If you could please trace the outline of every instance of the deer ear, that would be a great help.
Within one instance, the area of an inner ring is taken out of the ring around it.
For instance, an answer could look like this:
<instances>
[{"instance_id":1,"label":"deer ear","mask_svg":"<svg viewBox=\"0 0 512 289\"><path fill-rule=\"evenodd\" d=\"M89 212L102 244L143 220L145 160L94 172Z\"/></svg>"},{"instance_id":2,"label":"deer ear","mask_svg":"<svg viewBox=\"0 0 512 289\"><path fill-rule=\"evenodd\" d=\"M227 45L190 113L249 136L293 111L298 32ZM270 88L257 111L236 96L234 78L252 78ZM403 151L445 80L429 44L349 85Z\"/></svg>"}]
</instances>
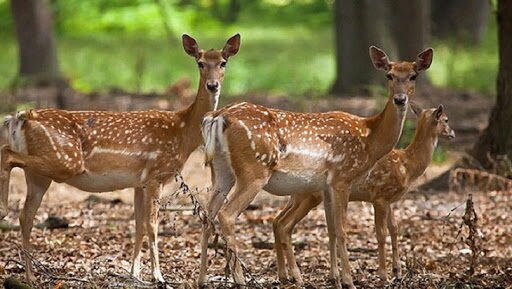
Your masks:
<instances>
[{"instance_id":1,"label":"deer ear","mask_svg":"<svg viewBox=\"0 0 512 289\"><path fill-rule=\"evenodd\" d=\"M197 43L195 39L186 34L183 34L182 37L182 41L183 47L186 53L189 55L197 58L199 55L199 48Z\"/></svg>"},{"instance_id":2,"label":"deer ear","mask_svg":"<svg viewBox=\"0 0 512 289\"><path fill-rule=\"evenodd\" d=\"M433 58L433 50L432 48L428 48L419 54L418 55L414 63L417 70L418 71L420 71L427 70L430 66L432 62Z\"/></svg>"},{"instance_id":3,"label":"deer ear","mask_svg":"<svg viewBox=\"0 0 512 289\"><path fill-rule=\"evenodd\" d=\"M411 110L416 116L417 117L419 117L423 110L419 105L413 102L410 102L410 106Z\"/></svg>"},{"instance_id":4,"label":"deer ear","mask_svg":"<svg viewBox=\"0 0 512 289\"><path fill-rule=\"evenodd\" d=\"M444 108L442 104L440 104L438 108L435 110L434 110L433 114L436 120L439 121L444 111Z\"/></svg>"},{"instance_id":5,"label":"deer ear","mask_svg":"<svg viewBox=\"0 0 512 289\"><path fill-rule=\"evenodd\" d=\"M226 60L227 59L231 56L235 55L238 53L240 46L240 38L241 38L239 33L235 34L235 35L228 39L222 51L223 56Z\"/></svg>"},{"instance_id":6,"label":"deer ear","mask_svg":"<svg viewBox=\"0 0 512 289\"><path fill-rule=\"evenodd\" d=\"M389 71L390 67L388 57L385 52L375 46L370 46L369 51L370 57L373 64L375 68L380 70Z\"/></svg>"}]
</instances>

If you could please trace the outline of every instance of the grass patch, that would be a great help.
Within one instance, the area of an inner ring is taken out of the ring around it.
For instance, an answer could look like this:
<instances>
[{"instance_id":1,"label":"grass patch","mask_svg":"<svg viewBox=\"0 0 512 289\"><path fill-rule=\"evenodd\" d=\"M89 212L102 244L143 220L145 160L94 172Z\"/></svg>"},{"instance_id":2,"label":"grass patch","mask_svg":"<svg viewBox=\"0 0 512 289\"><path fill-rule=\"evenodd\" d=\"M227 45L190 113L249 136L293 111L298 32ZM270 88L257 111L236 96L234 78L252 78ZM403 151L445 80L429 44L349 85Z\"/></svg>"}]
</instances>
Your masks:
<instances>
[{"instance_id":1,"label":"grass patch","mask_svg":"<svg viewBox=\"0 0 512 289\"><path fill-rule=\"evenodd\" d=\"M161 92L170 84L182 77L191 77L197 84L198 72L193 59L185 54L179 40L170 44L164 39L103 36L88 37L82 36L76 38L70 37L58 37L58 51L61 69L66 77L70 78L73 87L82 91L102 90L113 87L134 91L139 90L143 92L154 91ZM250 28L237 30L242 34L242 44L240 52L228 64L223 92L228 95L239 94L252 91L264 91L272 93L289 93L296 96L308 92L323 94L334 79L335 70L333 48L323 43L332 43L331 30L313 31L298 26L297 28ZM4 39L4 48L0 58L0 89L6 89L17 72L17 52L14 39ZM203 48L222 48L227 38L236 32L228 33L223 31L218 33L191 33ZM214 39L211 34L217 35Z\"/></svg>"}]
</instances>

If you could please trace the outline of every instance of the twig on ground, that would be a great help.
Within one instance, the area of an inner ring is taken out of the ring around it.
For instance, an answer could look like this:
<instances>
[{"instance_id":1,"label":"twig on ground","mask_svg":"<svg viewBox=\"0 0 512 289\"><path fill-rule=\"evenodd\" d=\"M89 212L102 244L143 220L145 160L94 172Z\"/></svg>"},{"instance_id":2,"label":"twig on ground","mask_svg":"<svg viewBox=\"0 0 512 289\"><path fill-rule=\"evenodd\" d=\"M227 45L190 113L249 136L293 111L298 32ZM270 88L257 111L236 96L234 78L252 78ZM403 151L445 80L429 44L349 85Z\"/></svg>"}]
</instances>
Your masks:
<instances>
[{"instance_id":1,"label":"twig on ground","mask_svg":"<svg viewBox=\"0 0 512 289\"><path fill-rule=\"evenodd\" d=\"M198 188L194 188L192 191L189 186L185 182L181 174L177 171L175 175L175 181L179 184L179 188L172 194L173 197L177 197L181 195L189 196L193 207L193 214L198 216L203 225L208 224L214 231L214 239L216 243L220 236L226 245L227 241L225 238L220 232L218 232L214 224L214 220L210 219L207 211L201 203L198 198L199 192ZM232 256L235 258L234 261L239 263L244 271L249 277L249 285L243 285L237 284L237 286L241 286L245 288L264 288L257 280L250 271L243 261L239 258L237 254L229 248L225 247L226 252L226 256ZM229 262L232 261L228 259L226 265L226 276L229 275ZM214 281L216 283L225 282L222 284L229 285L233 282L223 281ZM227 194L225 194L223 198L227 199ZM207 283L213 282L212 280Z\"/></svg>"}]
</instances>

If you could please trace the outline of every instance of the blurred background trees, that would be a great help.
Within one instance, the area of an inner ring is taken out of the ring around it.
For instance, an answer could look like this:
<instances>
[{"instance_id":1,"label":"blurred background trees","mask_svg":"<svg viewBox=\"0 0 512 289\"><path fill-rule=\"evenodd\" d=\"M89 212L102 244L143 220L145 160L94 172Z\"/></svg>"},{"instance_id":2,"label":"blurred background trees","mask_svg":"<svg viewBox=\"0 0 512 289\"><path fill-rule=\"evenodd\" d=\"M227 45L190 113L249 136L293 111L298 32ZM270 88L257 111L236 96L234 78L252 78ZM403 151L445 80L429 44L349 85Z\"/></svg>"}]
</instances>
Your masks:
<instances>
[{"instance_id":1,"label":"blurred background trees","mask_svg":"<svg viewBox=\"0 0 512 289\"><path fill-rule=\"evenodd\" d=\"M413 60L417 53L429 46L436 50L433 65L420 84L427 87L443 87L449 90L477 91L491 97L497 95L497 103L490 117L489 126L470 152L482 164L486 163L487 155L508 155L512 150L512 124L511 60L510 42L506 35L511 35L509 4L504 0L266 0L253 1L225 0L0 0L0 91L15 90L24 86L56 86L58 91L68 88L86 94L102 91L126 91L162 94L169 90L172 83L194 83L197 74L189 59L183 53L179 40L182 33L187 32L200 39L202 47L218 47L220 39L239 31L242 36L242 49L235 62L231 63L223 91L223 102L230 102L230 96L254 94L285 95L291 99L318 99L327 94L344 98L363 95L377 96L385 95L384 77L375 71L368 58L368 45L378 45L393 59ZM65 106L63 94L57 92L57 105ZM11 111L13 107L0 105L0 111Z\"/></svg>"},{"instance_id":2,"label":"blurred background trees","mask_svg":"<svg viewBox=\"0 0 512 289\"><path fill-rule=\"evenodd\" d=\"M391 59L414 60L417 54L425 49L430 43L430 0L392 0L382 1L360 0L334 0L334 9L335 40L336 48L336 78L330 92L334 94L352 95L357 89L365 88L376 83L383 83L383 78L375 73L368 57L368 46L373 45L383 48Z\"/></svg>"},{"instance_id":3,"label":"blurred background trees","mask_svg":"<svg viewBox=\"0 0 512 289\"><path fill-rule=\"evenodd\" d=\"M487 0L448 0L444 1L414 0L379 1L355 0L266 0L252 1L230 0L72 0L16 1L0 0L0 38L3 52L0 56L0 89L16 84L17 75L36 74L48 80L65 77L74 89L87 92L115 87L133 91L164 91L168 85L184 75L195 75L183 55L178 41L181 33L187 32L206 40L204 44L211 47L220 36L241 31L245 48L244 61L235 65L234 81L227 82L224 92L229 95L253 91L269 91L294 95L331 93L338 95L350 96L359 91L372 91L380 86L382 79L372 68L367 55L367 47L371 44L381 47L393 58L411 59L427 45L436 48L436 60L428 76L434 85L473 89L489 93L495 92L493 83L496 76L497 56L496 25L490 16L493 5ZM477 73L471 66L477 65L481 70ZM274 64L269 69L268 60Z\"/></svg>"},{"instance_id":4,"label":"blurred background trees","mask_svg":"<svg viewBox=\"0 0 512 289\"><path fill-rule=\"evenodd\" d=\"M494 169L500 174L510 178L512 177L512 170L510 164L512 157L512 40L510 36L512 33L512 1L500 0L498 4L497 14L498 28L499 58L499 63L497 83L497 98L496 103L491 113L487 127L476 142L470 154L486 169ZM501 168L494 167L504 161Z\"/></svg>"}]
</instances>

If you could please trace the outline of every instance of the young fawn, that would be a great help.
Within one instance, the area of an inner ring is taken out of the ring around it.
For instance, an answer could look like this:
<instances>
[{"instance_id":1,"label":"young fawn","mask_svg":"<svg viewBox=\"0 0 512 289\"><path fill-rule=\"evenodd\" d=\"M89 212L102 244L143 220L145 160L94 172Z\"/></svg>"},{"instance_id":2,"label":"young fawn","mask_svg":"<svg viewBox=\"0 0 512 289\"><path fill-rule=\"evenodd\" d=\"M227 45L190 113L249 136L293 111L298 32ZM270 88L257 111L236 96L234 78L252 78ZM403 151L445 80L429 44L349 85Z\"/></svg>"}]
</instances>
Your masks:
<instances>
[{"instance_id":1,"label":"young fawn","mask_svg":"<svg viewBox=\"0 0 512 289\"><path fill-rule=\"evenodd\" d=\"M323 113L298 113L268 108L248 103L239 103L208 114L203 121L206 161L211 164L213 187L208 210L209 220L214 220L217 215L222 232L227 241L228 261L236 283L245 284L242 268L236 257L235 232L235 220L262 189L276 195L294 195L322 191L330 201L325 204L329 230L331 259L331 278L338 279L336 243L341 251L343 282L353 287L345 241L344 221L352 182L355 178L365 173L395 146L401 133L409 99L414 95L416 75L430 67L434 51L428 49L419 54L415 62L390 62L384 52L372 46L370 50L370 57L375 67L385 71L388 79L389 97L384 110L376 116L360 117L339 111ZM201 263L198 284L206 283L207 252L208 240L212 230L210 222L205 222L202 233L201 246ZM301 283L300 274L294 278ZM233 186L233 191L228 195Z\"/></svg>"},{"instance_id":2,"label":"young fawn","mask_svg":"<svg viewBox=\"0 0 512 289\"><path fill-rule=\"evenodd\" d=\"M183 46L186 53L194 57L199 67L200 76L198 92L195 101L189 107L177 112L161 111L119 112L87 111L68 111L53 109L40 109L20 112L6 119L9 133L9 144L1 148L0 179L0 218L4 218L8 211L8 193L11 168L18 167L24 169L27 186L27 196L20 218L23 250L29 251L31 231L34 217L44 195L52 181L68 184L85 191L94 192L104 192L133 187L135 191L134 201L136 232L133 261L131 271L135 277L140 278L140 268L141 248L144 236L148 237L151 257L152 273L154 279L163 282L164 280L159 268L157 241L158 225L158 201L161 186L173 178L176 172L181 170L188 157L202 142L200 126L205 113L217 107L226 64L229 57L238 53L241 37L237 34L229 39L222 50L200 50L195 40L187 35L183 35ZM34 280L30 259L25 257L27 279Z\"/></svg>"},{"instance_id":3,"label":"young fawn","mask_svg":"<svg viewBox=\"0 0 512 289\"><path fill-rule=\"evenodd\" d=\"M438 107L424 110L411 103L411 109L418 118L416 132L412 141L405 149L395 149L378 161L368 173L359 177L351 187L350 201L361 201L370 202L374 205L376 231L379 253L379 275L383 280L387 280L385 258L386 224L391 236L393 256L392 263L394 276L401 279L401 271L398 244L398 228L391 208L391 204L401 199L413 182L417 180L424 172L430 163L440 135L453 140L455 134L448 124L448 119L442 105ZM323 198L321 191L313 194L292 195L287 204L274 221L274 231L278 270L280 278L286 276L286 270L296 279L299 271L294 255L291 240L291 236L294 226L307 215L310 210L320 204Z\"/></svg>"}]
</instances>

